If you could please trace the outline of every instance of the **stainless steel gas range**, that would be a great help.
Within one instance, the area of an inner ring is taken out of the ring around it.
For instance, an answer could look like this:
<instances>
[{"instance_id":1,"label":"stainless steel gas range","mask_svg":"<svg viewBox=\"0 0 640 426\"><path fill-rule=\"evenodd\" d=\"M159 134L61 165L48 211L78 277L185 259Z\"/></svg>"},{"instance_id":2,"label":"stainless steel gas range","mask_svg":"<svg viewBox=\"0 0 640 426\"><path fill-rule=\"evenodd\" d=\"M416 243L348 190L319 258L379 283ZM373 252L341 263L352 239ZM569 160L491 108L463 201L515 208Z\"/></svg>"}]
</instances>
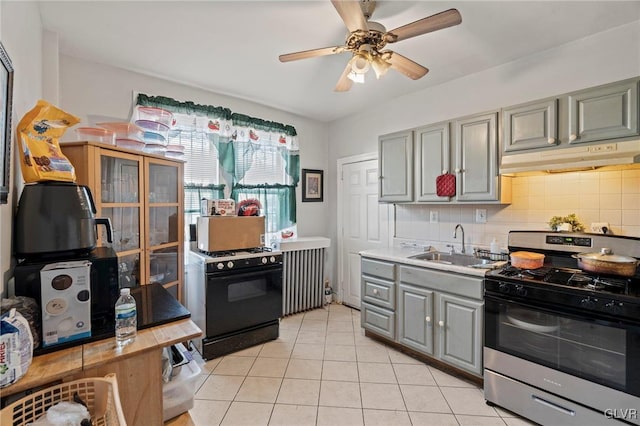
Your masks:
<instances>
[{"instance_id":1,"label":"stainless steel gas range","mask_svg":"<svg viewBox=\"0 0 640 426\"><path fill-rule=\"evenodd\" d=\"M204 331L204 338L197 339L194 343L204 359L212 359L230 353L279 337L279 319L282 313L282 254L265 247L235 251L213 252L202 252L192 247L189 257L186 285L186 307L191 312L193 321Z\"/></svg>"},{"instance_id":2,"label":"stainless steel gas range","mask_svg":"<svg viewBox=\"0 0 640 426\"><path fill-rule=\"evenodd\" d=\"M606 247L618 254L640 259L640 238L585 234L514 231L509 234L509 252L522 250L546 254L543 268L531 270L518 269L508 265L502 269L489 272L485 280L485 311L484 394L488 402L505 408L541 424L556 425L615 424L622 423L640 424L640 276L627 277L591 274L579 269L577 261L572 255L579 253L597 252Z\"/></svg>"}]
</instances>

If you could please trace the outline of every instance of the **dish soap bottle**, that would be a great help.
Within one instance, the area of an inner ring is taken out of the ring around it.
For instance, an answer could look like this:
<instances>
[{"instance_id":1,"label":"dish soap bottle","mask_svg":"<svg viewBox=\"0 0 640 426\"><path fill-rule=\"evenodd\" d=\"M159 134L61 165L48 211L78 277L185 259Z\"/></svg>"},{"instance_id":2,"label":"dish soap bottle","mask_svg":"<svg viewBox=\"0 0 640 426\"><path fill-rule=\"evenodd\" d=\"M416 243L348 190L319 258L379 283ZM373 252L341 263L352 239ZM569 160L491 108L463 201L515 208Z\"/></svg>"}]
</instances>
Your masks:
<instances>
[{"instance_id":1,"label":"dish soap bottle","mask_svg":"<svg viewBox=\"0 0 640 426\"><path fill-rule=\"evenodd\" d=\"M500 252L500 248L496 238L493 238L492 242L490 244L490 253L495 254L499 254Z\"/></svg>"},{"instance_id":2,"label":"dish soap bottle","mask_svg":"<svg viewBox=\"0 0 640 426\"><path fill-rule=\"evenodd\" d=\"M130 293L130 288L122 288L118 299L115 305L115 333L117 346L120 347L132 342L135 338L137 333L137 318L136 301Z\"/></svg>"}]
</instances>

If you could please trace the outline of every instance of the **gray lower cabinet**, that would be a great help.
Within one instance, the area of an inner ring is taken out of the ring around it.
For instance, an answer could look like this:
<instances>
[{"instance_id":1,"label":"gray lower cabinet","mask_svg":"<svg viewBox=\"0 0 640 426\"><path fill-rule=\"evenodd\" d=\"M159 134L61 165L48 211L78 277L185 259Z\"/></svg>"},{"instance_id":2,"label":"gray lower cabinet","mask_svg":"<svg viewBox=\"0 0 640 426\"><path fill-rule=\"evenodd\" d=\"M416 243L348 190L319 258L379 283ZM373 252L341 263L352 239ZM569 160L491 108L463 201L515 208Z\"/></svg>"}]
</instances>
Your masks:
<instances>
[{"instance_id":1,"label":"gray lower cabinet","mask_svg":"<svg viewBox=\"0 0 640 426\"><path fill-rule=\"evenodd\" d=\"M438 357L444 361L479 375L482 374L482 354L483 344L482 337L483 329L482 316L483 302L475 301L446 294L438 294L437 301L438 310L439 344Z\"/></svg>"},{"instance_id":2,"label":"gray lower cabinet","mask_svg":"<svg viewBox=\"0 0 640 426\"><path fill-rule=\"evenodd\" d=\"M482 278L362 257L362 288L361 321L362 327L373 333L394 341L408 348L478 376L482 376L483 316L483 291Z\"/></svg>"},{"instance_id":3,"label":"gray lower cabinet","mask_svg":"<svg viewBox=\"0 0 640 426\"><path fill-rule=\"evenodd\" d=\"M627 137L638 135L638 91L639 83L637 79L625 81L584 90L569 94L568 100L569 144L575 144L603 140Z\"/></svg>"},{"instance_id":4,"label":"gray lower cabinet","mask_svg":"<svg viewBox=\"0 0 640 426\"><path fill-rule=\"evenodd\" d=\"M398 329L398 342L426 354L433 355L434 351L434 335L433 324L435 321L434 312L434 295L433 291L405 284L399 284Z\"/></svg>"},{"instance_id":5,"label":"gray lower cabinet","mask_svg":"<svg viewBox=\"0 0 640 426\"><path fill-rule=\"evenodd\" d=\"M369 303L362 302L361 307L361 323L364 328L369 330L382 336L394 340L395 338L395 313L390 310L378 307Z\"/></svg>"},{"instance_id":6,"label":"gray lower cabinet","mask_svg":"<svg viewBox=\"0 0 640 426\"><path fill-rule=\"evenodd\" d=\"M361 308L361 321L362 327L375 333L393 340L396 336L395 332L396 328L395 311L396 307L396 264L375 259L361 258L361 295L362 299Z\"/></svg>"}]
</instances>

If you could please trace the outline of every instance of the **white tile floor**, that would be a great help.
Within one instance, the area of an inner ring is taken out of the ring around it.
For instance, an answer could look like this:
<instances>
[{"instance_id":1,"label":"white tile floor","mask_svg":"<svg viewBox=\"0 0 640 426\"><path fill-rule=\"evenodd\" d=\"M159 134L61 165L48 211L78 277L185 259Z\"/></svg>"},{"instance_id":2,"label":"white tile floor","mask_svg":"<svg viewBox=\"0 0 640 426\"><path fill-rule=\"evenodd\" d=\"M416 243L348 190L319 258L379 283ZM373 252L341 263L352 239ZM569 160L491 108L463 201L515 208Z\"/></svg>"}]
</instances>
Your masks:
<instances>
[{"instance_id":1,"label":"white tile floor","mask_svg":"<svg viewBox=\"0 0 640 426\"><path fill-rule=\"evenodd\" d=\"M360 324L360 312L338 304L327 307L287 317L281 321L279 339L206 362L201 361L202 375L197 384L194 407L189 413L167 422L169 426L251 425L350 425L527 425L531 423L504 410L487 406L480 387L429 366L365 336Z\"/></svg>"}]
</instances>

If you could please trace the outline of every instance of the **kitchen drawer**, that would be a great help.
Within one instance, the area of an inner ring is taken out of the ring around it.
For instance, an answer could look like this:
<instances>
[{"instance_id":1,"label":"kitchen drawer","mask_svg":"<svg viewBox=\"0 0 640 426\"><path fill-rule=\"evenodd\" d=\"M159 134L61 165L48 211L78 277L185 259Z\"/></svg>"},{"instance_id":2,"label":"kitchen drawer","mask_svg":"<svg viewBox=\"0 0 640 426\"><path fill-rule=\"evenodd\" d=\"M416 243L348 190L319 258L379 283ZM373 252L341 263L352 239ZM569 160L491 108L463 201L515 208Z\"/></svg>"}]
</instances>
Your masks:
<instances>
[{"instance_id":1,"label":"kitchen drawer","mask_svg":"<svg viewBox=\"0 0 640 426\"><path fill-rule=\"evenodd\" d=\"M363 300L372 304L392 310L395 310L395 285L393 282L372 277L366 276L366 275L362 277L362 290Z\"/></svg>"},{"instance_id":2,"label":"kitchen drawer","mask_svg":"<svg viewBox=\"0 0 640 426\"><path fill-rule=\"evenodd\" d=\"M461 274L442 272L430 269L405 266L400 266L400 282L412 284L421 287L480 300L483 300L483 282L482 278L465 276Z\"/></svg>"},{"instance_id":3,"label":"kitchen drawer","mask_svg":"<svg viewBox=\"0 0 640 426\"><path fill-rule=\"evenodd\" d=\"M363 302L361 308L361 323L364 328L375 333L390 339L395 339L395 313L389 310L375 306L365 302Z\"/></svg>"},{"instance_id":4,"label":"kitchen drawer","mask_svg":"<svg viewBox=\"0 0 640 426\"><path fill-rule=\"evenodd\" d=\"M395 278L395 264L371 259L363 258L361 265L361 270L362 274L371 275L391 280L393 281Z\"/></svg>"}]
</instances>

